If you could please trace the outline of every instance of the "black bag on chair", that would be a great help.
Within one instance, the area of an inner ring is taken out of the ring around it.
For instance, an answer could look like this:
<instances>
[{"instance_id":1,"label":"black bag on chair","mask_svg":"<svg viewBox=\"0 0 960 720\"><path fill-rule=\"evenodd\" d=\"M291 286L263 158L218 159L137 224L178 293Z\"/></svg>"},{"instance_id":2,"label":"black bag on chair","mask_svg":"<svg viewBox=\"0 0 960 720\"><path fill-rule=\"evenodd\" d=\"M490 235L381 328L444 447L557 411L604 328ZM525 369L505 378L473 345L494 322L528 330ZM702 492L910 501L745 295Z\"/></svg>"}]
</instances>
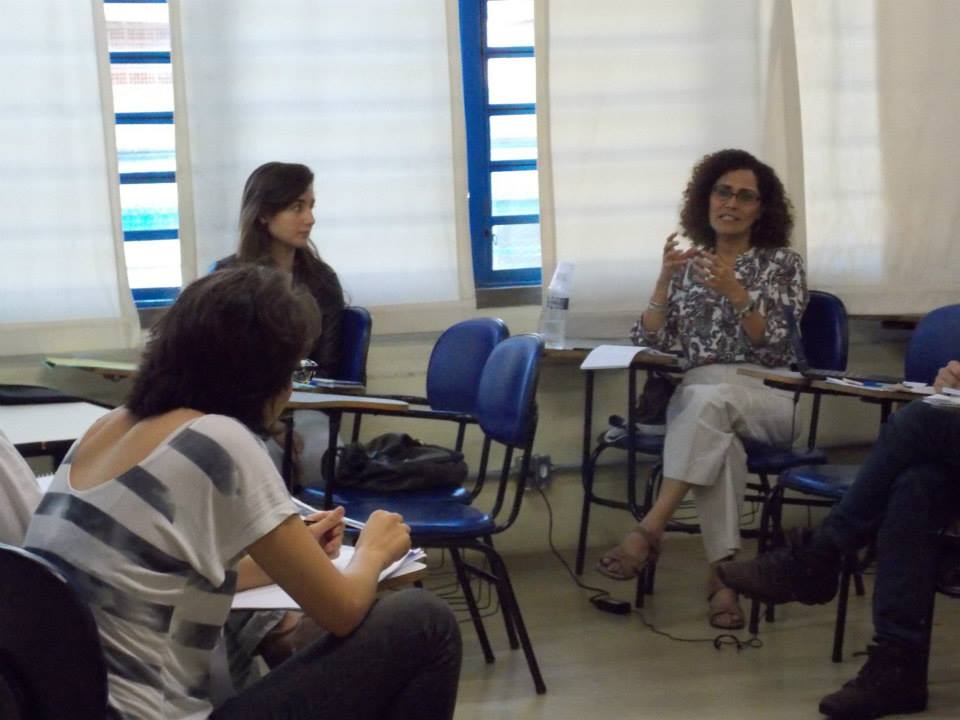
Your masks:
<instances>
[{"instance_id":1,"label":"black bag on chair","mask_svg":"<svg viewBox=\"0 0 960 720\"><path fill-rule=\"evenodd\" d=\"M461 485L466 478L467 466L462 453L441 447L422 443L406 434L398 433L387 433L376 437L367 443L351 443L337 450L340 455L336 473L338 486L386 492L424 489Z\"/></svg>"}]
</instances>

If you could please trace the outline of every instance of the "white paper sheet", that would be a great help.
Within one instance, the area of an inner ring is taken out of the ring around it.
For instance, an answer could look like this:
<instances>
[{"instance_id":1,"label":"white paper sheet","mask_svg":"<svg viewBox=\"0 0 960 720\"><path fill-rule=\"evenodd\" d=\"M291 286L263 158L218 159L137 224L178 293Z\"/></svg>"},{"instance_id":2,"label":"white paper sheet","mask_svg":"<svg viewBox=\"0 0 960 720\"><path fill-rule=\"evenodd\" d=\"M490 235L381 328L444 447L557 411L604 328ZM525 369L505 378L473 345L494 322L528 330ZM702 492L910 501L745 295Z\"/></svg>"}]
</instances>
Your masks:
<instances>
[{"instance_id":1,"label":"white paper sheet","mask_svg":"<svg viewBox=\"0 0 960 720\"><path fill-rule=\"evenodd\" d=\"M232 609L299 609L299 605L278 585L273 584L244 591L235 594L232 605ZM421 548L413 548L403 557L380 573L380 581L393 577L397 577L427 568L425 564L421 561L427 556ZM349 563L355 549L350 546L343 546L338 558L332 562L338 569L343 570Z\"/></svg>"},{"instance_id":2,"label":"white paper sheet","mask_svg":"<svg viewBox=\"0 0 960 720\"><path fill-rule=\"evenodd\" d=\"M600 345L592 350L584 360L580 367L581 370L622 369L629 367L637 354L642 352L646 354L654 355L669 356L669 354L643 346L613 345Z\"/></svg>"}]
</instances>

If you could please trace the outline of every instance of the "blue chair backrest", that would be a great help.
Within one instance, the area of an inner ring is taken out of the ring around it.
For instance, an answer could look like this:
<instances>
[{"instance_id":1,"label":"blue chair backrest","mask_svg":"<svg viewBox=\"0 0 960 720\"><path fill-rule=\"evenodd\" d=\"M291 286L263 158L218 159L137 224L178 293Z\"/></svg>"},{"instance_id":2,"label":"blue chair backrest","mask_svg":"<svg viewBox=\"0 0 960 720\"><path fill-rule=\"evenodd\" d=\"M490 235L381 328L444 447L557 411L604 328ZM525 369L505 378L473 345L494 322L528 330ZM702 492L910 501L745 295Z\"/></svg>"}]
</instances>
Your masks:
<instances>
[{"instance_id":1,"label":"blue chair backrest","mask_svg":"<svg viewBox=\"0 0 960 720\"><path fill-rule=\"evenodd\" d=\"M479 425L487 436L497 441L513 447L523 447L528 438L535 412L535 396L543 347L543 337L537 334L524 334L509 338L498 344L491 353L483 370L478 388L476 414Z\"/></svg>"},{"instance_id":2,"label":"blue chair backrest","mask_svg":"<svg viewBox=\"0 0 960 720\"><path fill-rule=\"evenodd\" d=\"M483 370L492 351L509 336L509 330L502 320L495 318L476 318L454 324L441 334L434 346L429 360L426 377L426 390L428 403L431 409L471 414L475 413L478 388Z\"/></svg>"},{"instance_id":3,"label":"blue chair backrest","mask_svg":"<svg viewBox=\"0 0 960 720\"><path fill-rule=\"evenodd\" d=\"M372 320L370 314L365 308L357 306L349 306L344 309L342 316L341 334L342 340L342 353L336 379L366 384L366 365L372 329Z\"/></svg>"},{"instance_id":4,"label":"blue chair backrest","mask_svg":"<svg viewBox=\"0 0 960 720\"><path fill-rule=\"evenodd\" d=\"M809 292L809 300L800 324L803 347L810 367L822 369L843 371L847 368L849 339L847 311L841 299L833 294L815 290Z\"/></svg>"},{"instance_id":5,"label":"blue chair backrest","mask_svg":"<svg viewBox=\"0 0 960 720\"><path fill-rule=\"evenodd\" d=\"M904 373L905 379L918 382L932 383L939 369L945 366L950 360L960 360L960 303L936 308L923 317L913 332L906 351Z\"/></svg>"}]
</instances>

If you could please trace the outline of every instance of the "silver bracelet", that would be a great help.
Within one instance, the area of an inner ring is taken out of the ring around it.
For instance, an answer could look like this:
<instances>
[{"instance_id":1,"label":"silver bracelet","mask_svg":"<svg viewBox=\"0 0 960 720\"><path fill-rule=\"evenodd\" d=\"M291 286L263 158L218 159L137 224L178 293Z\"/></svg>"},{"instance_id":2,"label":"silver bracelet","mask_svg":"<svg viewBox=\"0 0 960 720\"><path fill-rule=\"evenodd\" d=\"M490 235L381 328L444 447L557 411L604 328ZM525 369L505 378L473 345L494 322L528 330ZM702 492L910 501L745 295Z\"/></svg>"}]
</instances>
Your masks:
<instances>
[{"instance_id":1,"label":"silver bracelet","mask_svg":"<svg viewBox=\"0 0 960 720\"><path fill-rule=\"evenodd\" d=\"M669 308L669 303L662 303L651 300L648 303L648 308L651 309L661 311L667 311Z\"/></svg>"}]
</instances>

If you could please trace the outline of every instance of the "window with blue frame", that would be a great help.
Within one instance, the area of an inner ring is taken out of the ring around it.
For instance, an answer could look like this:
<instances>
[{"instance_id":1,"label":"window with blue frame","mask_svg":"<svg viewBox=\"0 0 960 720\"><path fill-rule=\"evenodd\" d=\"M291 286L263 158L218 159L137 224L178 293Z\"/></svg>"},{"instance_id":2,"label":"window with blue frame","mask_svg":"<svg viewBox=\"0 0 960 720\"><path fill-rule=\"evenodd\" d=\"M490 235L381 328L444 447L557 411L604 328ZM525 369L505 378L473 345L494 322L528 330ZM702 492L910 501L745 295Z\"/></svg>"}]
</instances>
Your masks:
<instances>
[{"instance_id":1,"label":"window with blue frame","mask_svg":"<svg viewBox=\"0 0 960 720\"><path fill-rule=\"evenodd\" d=\"M111 69L124 245L128 277L136 305L141 308L165 306L176 297L182 282L181 273L174 123L174 108L169 19L167 0L104 0L104 7Z\"/></svg>"},{"instance_id":2,"label":"window with blue frame","mask_svg":"<svg viewBox=\"0 0 960 720\"><path fill-rule=\"evenodd\" d=\"M540 284L541 266L538 179L537 173L536 74L534 47L534 0L460 0L460 19L465 113L466 117L470 222L476 288L487 288Z\"/></svg>"}]
</instances>

